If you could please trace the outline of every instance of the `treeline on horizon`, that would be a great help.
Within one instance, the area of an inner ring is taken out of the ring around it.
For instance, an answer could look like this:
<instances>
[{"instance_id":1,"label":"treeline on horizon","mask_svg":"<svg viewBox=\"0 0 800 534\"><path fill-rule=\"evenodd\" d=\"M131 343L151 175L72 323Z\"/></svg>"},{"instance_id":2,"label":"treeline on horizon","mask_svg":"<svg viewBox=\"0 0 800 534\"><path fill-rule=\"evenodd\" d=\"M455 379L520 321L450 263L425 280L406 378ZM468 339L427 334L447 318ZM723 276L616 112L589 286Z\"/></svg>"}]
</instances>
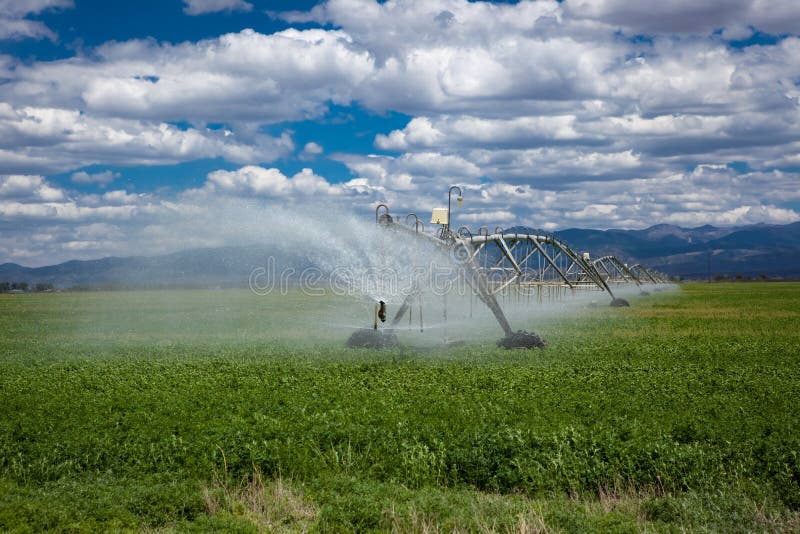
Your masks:
<instances>
[{"instance_id":1,"label":"treeline on horizon","mask_svg":"<svg viewBox=\"0 0 800 534\"><path fill-rule=\"evenodd\" d=\"M0 282L0 293L6 293L12 291L35 292L65 291L72 292L119 291L148 290L194 290L201 289L205 290L230 289L249 289L247 284L224 283L220 284L198 283L137 283L115 282L104 282L92 284L79 284L63 287L57 287L53 284L37 284Z\"/></svg>"},{"instance_id":2,"label":"treeline on horizon","mask_svg":"<svg viewBox=\"0 0 800 534\"><path fill-rule=\"evenodd\" d=\"M0 293L17 292L19 291L24 292L46 292L55 290L54 284L50 283L42 283L30 284L27 282L0 282Z\"/></svg>"}]
</instances>

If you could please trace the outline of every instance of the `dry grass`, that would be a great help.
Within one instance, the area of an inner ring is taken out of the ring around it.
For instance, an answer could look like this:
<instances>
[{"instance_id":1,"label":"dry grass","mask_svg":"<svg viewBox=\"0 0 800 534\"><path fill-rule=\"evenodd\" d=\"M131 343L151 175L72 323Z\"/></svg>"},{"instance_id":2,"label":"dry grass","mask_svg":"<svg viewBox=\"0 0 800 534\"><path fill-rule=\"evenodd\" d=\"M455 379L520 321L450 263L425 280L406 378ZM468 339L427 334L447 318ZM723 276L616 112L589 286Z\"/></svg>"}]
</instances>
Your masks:
<instances>
[{"instance_id":1,"label":"dry grass","mask_svg":"<svg viewBox=\"0 0 800 534\"><path fill-rule=\"evenodd\" d=\"M541 502L518 495L511 496L489 493L482 494L476 493L470 497L470 504L462 503L461 509L451 509L445 512L444 519L435 513L421 511L414 506L400 511L394 507L384 511L384 519L389 529L394 533L439 534L464 534L476 532L488 534L543 534L555 531L546 524L543 513L544 506Z\"/></svg>"},{"instance_id":2,"label":"dry grass","mask_svg":"<svg viewBox=\"0 0 800 534\"><path fill-rule=\"evenodd\" d=\"M554 531L546 525L544 518L539 510L532 506L529 511L518 516L518 522L515 529L508 533L510 534L544 534Z\"/></svg>"},{"instance_id":3,"label":"dry grass","mask_svg":"<svg viewBox=\"0 0 800 534\"><path fill-rule=\"evenodd\" d=\"M761 504L755 511L755 522L764 532L785 533L796 533L800 532L800 512L796 511L785 513L781 513L767 510L765 505Z\"/></svg>"},{"instance_id":4,"label":"dry grass","mask_svg":"<svg viewBox=\"0 0 800 534\"><path fill-rule=\"evenodd\" d=\"M420 534L437 534L443 532L441 526L435 517L431 517L413 508L408 513L408 517L403 517L392 510L387 513L391 518L391 529L392 533L412 532ZM460 532L457 528L453 532Z\"/></svg>"},{"instance_id":5,"label":"dry grass","mask_svg":"<svg viewBox=\"0 0 800 534\"><path fill-rule=\"evenodd\" d=\"M493 534L497 533L510 534L547 534L555 531L547 525L540 511L535 505L531 505L529 509L523 512L519 513L513 526L506 526L499 528L495 525L490 525L483 522L479 522L480 526L479 531L486 534Z\"/></svg>"},{"instance_id":6,"label":"dry grass","mask_svg":"<svg viewBox=\"0 0 800 534\"><path fill-rule=\"evenodd\" d=\"M236 483L227 482L225 478L216 477L214 484L202 487L202 497L207 513L213 516L230 515L250 521L262 532L308 532L317 519L318 511L302 492L283 479L265 480L261 472L255 468L250 476Z\"/></svg>"}]
</instances>

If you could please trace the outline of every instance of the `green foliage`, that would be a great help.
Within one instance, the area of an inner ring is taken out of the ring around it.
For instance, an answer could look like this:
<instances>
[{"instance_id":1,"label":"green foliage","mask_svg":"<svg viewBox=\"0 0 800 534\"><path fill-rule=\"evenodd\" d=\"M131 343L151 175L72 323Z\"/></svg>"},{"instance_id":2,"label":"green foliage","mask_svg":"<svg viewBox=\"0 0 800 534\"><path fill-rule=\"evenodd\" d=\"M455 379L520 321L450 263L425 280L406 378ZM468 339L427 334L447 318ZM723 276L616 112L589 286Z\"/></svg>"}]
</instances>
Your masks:
<instances>
[{"instance_id":1,"label":"green foliage","mask_svg":"<svg viewBox=\"0 0 800 534\"><path fill-rule=\"evenodd\" d=\"M0 297L0 523L0 530L88 530L157 527L248 531L262 523L242 516L229 498L217 514L200 495L217 476L231 483L258 473L302 487L319 529L481 530L549 529L613 531L690 527L717 530L797 529L800 489L800 284L692 284L677 292L632 299L633 308L596 308L579 315L520 325L543 335L549 347L542 351L503 351L491 339L448 350L352 351L296 319L299 311L312 304L320 315L335 313L341 303L295 295L259 298L237 291L211 292L51 294Z\"/></svg>"}]
</instances>

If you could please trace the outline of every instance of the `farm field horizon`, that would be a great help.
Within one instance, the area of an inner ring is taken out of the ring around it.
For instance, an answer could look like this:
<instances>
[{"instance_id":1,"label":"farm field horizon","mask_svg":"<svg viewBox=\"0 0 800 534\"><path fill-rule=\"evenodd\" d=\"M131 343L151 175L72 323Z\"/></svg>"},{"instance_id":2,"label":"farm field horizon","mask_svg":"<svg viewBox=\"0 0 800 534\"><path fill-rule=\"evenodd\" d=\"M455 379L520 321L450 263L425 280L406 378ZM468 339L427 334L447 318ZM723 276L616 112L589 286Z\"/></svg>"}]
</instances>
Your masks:
<instances>
[{"instance_id":1,"label":"farm field horizon","mask_svg":"<svg viewBox=\"0 0 800 534\"><path fill-rule=\"evenodd\" d=\"M516 314L512 323L541 335L549 344L544 350L504 350L494 345L501 332L494 325L469 333L470 322L431 323L419 342L401 334L405 347L381 351L343 348L346 337L370 311L360 303L341 297L311 297L301 294L258 296L246 291L153 291L0 295L0 531L359 531L635 532L642 531L797 531L800 524L800 283L687 283L675 290L631 297L631 308L577 306L564 313ZM441 337L466 341L460 346L444 347Z\"/></svg>"}]
</instances>

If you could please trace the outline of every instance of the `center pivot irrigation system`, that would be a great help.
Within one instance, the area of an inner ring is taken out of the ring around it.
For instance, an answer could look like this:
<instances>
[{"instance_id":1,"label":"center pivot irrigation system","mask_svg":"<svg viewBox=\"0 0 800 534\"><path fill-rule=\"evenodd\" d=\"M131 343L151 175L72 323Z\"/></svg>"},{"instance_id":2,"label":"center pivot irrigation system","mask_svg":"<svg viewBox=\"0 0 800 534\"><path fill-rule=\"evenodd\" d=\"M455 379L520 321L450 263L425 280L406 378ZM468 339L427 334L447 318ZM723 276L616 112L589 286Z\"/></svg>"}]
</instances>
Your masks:
<instances>
[{"instance_id":1,"label":"center pivot irrigation system","mask_svg":"<svg viewBox=\"0 0 800 534\"><path fill-rule=\"evenodd\" d=\"M448 207L433 209L431 223L440 225L436 234L425 233L423 224L415 213L410 213L400 222L390 215L389 206L380 203L376 208L376 224L386 231L398 232L429 243L454 258L473 294L488 307L506 335L497 344L506 348L544 348L544 342L538 335L520 330L513 330L498 300L513 291L517 294L536 295L538 303L544 298L550 299L579 290L593 290L607 293L611 299L610 306L630 306L625 299L616 297L612 288L622 285L637 286L642 294L647 294L646 287L669 283L666 276L639 264L629 266L614 256L608 255L592 260L588 253L578 253L565 243L550 235L518 232L505 232L499 227L492 232L486 227L481 227L474 233L464 225L453 232L450 227L451 195L456 190L458 206L462 204L462 191L457 185L448 190ZM391 327L385 331L378 330L378 319L384 323L387 318L386 304L382 301L376 304L373 329L357 330L348 341L348 346L369 347L385 347L397 344L397 339L392 331L411 310L412 303L419 300L420 287L416 285L410 289L390 323Z\"/></svg>"}]
</instances>

